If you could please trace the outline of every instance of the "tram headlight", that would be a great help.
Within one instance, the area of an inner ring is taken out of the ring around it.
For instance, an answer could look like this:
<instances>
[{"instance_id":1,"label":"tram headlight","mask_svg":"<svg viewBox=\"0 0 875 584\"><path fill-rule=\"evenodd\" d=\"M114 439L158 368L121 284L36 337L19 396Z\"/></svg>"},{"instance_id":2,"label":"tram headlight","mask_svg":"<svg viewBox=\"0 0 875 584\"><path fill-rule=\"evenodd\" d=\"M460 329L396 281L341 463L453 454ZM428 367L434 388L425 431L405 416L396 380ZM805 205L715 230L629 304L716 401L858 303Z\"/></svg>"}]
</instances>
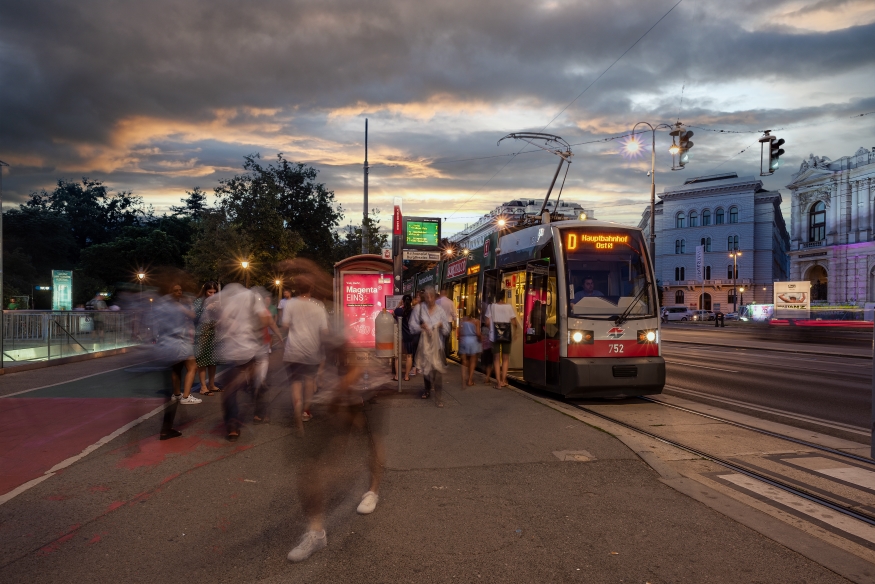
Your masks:
<instances>
[{"instance_id":1,"label":"tram headlight","mask_svg":"<svg viewBox=\"0 0 875 584\"><path fill-rule=\"evenodd\" d=\"M655 343L657 339L657 334L656 330L652 329L647 329L643 330L639 330L637 333L637 340L639 344Z\"/></svg>"},{"instance_id":2,"label":"tram headlight","mask_svg":"<svg viewBox=\"0 0 875 584\"><path fill-rule=\"evenodd\" d=\"M570 333L570 341L576 344L593 344L594 340L594 332L587 330L577 330Z\"/></svg>"}]
</instances>

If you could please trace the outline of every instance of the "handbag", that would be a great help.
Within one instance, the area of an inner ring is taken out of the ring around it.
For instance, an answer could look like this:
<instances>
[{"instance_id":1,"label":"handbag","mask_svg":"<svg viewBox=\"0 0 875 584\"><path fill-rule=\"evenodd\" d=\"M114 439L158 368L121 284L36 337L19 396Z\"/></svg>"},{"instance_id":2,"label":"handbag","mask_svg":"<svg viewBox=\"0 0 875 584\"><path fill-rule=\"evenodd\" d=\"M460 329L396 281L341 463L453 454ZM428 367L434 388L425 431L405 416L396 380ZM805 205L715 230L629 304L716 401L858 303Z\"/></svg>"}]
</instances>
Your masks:
<instances>
[{"instance_id":1,"label":"handbag","mask_svg":"<svg viewBox=\"0 0 875 584\"><path fill-rule=\"evenodd\" d=\"M494 333L494 342L499 343L507 343L512 342L511 326L511 322L500 323L496 322L493 323Z\"/></svg>"}]
</instances>

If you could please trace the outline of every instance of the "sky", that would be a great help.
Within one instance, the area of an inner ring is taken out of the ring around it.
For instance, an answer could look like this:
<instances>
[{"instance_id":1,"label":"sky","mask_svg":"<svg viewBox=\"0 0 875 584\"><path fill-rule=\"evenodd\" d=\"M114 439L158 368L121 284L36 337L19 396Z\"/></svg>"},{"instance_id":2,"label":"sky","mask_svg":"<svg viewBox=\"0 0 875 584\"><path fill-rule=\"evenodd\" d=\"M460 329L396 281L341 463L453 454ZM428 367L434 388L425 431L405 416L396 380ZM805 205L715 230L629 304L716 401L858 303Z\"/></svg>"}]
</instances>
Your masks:
<instances>
[{"instance_id":1,"label":"sky","mask_svg":"<svg viewBox=\"0 0 875 584\"><path fill-rule=\"evenodd\" d=\"M788 223L790 203L786 185L810 153L835 159L875 145L875 112L875 88L875 0L580 0L263 0L252 2L221 0L96 0L19 2L1 0L0 13L0 159L10 165L3 172L4 209L15 206L39 189L50 189L59 180L98 179L114 189L131 191L162 212L196 186L211 192L220 179L242 172L243 156L258 153L268 162L281 152L287 159L312 165L346 211L346 222L361 221L365 118L369 119L369 207L380 209L382 226L389 227L393 198L402 196L404 214L443 217L445 235L456 232L499 204L517 198L543 198L556 166L557 158L546 152L521 153L526 143L498 140L512 131L541 131L559 135L573 145L573 160L561 198L592 208L598 218L636 225L649 199L650 150L636 159L624 155L623 140L603 140L628 133L637 122L686 124L694 133L690 164L672 172L668 132L657 131L657 192L692 177L725 172L758 175L761 131L767 129L786 141L782 168L762 181L769 190L781 189Z\"/></svg>"}]
</instances>

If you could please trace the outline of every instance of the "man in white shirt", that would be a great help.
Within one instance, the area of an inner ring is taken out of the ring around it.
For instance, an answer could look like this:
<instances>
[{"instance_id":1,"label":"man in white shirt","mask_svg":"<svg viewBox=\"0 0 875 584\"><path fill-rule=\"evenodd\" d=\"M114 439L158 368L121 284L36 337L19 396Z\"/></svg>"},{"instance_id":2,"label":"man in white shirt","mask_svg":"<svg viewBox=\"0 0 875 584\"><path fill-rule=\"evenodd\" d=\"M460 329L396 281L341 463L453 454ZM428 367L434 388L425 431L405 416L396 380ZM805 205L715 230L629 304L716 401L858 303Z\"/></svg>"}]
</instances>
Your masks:
<instances>
[{"instance_id":1,"label":"man in white shirt","mask_svg":"<svg viewBox=\"0 0 875 584\"><path fill-rule=\"evenodd\" d=\"M328 321L327 312L322 302L311 297L312 284L303 277L297 283L298 297L288 299L284 307L282 325L288 328L283 360L286 364L295 411L295 419L300 433L304 431L302 422L311 420L310 406L314 392L316 375L324 358L322 342L328 331Z\"/></svg>"},{"instance_id":2,"label":"man in white shirt","mask_svg":"<svg viewBox=\"0 0 875 584\"><path fill-rule=\"evenodd\" d=\"M291 290L283 290L282 297L278 302L277 311L277 323L281 325L283 321L283 310L288 300L291 299Z\"/></svg>"}]
</instances>

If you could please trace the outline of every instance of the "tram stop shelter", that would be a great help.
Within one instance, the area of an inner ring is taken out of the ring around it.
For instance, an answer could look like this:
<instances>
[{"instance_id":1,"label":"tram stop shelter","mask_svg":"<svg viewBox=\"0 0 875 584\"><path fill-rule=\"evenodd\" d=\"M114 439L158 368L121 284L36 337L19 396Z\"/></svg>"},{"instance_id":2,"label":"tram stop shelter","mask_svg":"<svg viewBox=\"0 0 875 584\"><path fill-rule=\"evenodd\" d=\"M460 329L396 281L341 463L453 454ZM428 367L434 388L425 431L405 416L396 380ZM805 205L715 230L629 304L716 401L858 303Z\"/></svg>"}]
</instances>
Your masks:
<instances>
[{"instance_id":1,"label":"tram stop shelter","mask_svg":"<svg viewBox=\"0 0 875 584\"><path fill-rule=\"evenodd\" d=\"M393 294L393 263L375 254L363 254L344 259L334 265L335 316L337 328L345 332L352 348L351 353L357 362L367 362L375 357L375 318L384 308L386 297ZM395 306L388 306L388 310L393 310Z\"/></svg>"}]
</instances>

